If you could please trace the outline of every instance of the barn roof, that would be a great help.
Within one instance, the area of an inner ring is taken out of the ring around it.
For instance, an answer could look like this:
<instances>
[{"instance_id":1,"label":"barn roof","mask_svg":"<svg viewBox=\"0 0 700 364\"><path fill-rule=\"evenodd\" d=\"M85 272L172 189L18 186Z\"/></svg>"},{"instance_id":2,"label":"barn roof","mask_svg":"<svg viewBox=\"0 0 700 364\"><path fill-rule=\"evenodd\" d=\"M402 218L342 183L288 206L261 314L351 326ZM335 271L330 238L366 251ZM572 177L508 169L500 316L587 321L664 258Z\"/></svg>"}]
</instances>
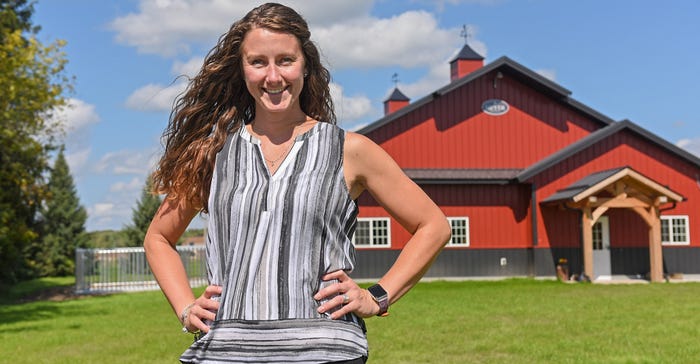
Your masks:
<instances>
[{"instance_id":1,"label":"barn roof","mask_svg":"<svg viewBox=\"0 0 700 364\"><path fill-rule=\"evenodd\" d=\"M503 72L523 82L534 89L567 104L576 110L588 116L604 125L613 124L614 120L592 109L570 97L571 91L561 86L507 57L503 56L463 77L454 81L426 96L411 103L395 112L391 113L368 125L355 131L361 134L367 134L403 116L408 114L442 96L491 72Z\"/></svg>"},{"instance_id":2,"label":"barn roof","mask_svg":"<svg viewBox=\"0 0 700 364\"><path fill-rule=\"evenodd\" d=\"M524 182L565 159L622 130L628 130L661 147L681 157L690 163L700 167L700 158L648 131L628 120L613 123L606 127L598 130L541 160L520 172L516 177L518 182Z\"/></svg>"},{"instance_id":3,"label":"barn roof","mask_svg":"<svg viewBox=\"0 0 700 364\"><path fill-rule=\"evenodd\" d=\"M563 189L559 190L554 194L543 200L543 202L550 202L573 199L573 198L591 187L625 169L627 167L620 167L614 169L593 173L579 180Z\"/></svg>"},{"instance_id":4,"label":"barn roof","mask_svg":"<svg viewBox=\"0 0 700 364\"><path fill-rule=\"evenodd\" d=\"M432 184L504 184L509 183L523 170L519 169L404 169L405 174L417 183Z\"/></svg>"},{"instance_id":5,"label":"barn roof","mask_svg":"<svg viewBox=\"0 0 700 364\"><path fill-rule=\"evenodd\" d=\"M458 54L449 62L453 62L461 59L464 60L482 60L485 58L479 54L475 51L467 44L465 44Z\"/></svg>"},{"instance_id":6,"label":"barn roof","mask_svg":"<svg viewBox=\"0 0 700 364\"><path fill-rule=\"evenodd\" d=\"M392 93L385 101L410 101L410 98L409 98L398 89L398 87L394 89Z\"/></svg>"},{"instance_id":7,"label":"barn roof","mask_svg":"<svg viewBox=\"0 0 700 364\"><path fill-rule=\"evenodd\" d=\"M549 203L562 201L571 202L579 202L609 187L619 180L626 180L627 185L634 186L639 190L645 190L653 193L657 195L664 196L671 200L678 202L683 201L683 196L675 192L644 175L627 166L593 173L556 192L542 201L544 203Z\"/></svg>"},{"instance_id":8,"label":"barn roof","mask_svg":"<svg viewBox=\"0 0 700 364\"><path fill-rule=\"evenodd\" d=\"M462 171L445 169L419 170L406 170L415 174L416 180L425 183L446 183L450 181L462 183L476 183L490 181L489 183L501 183L508 178L511 182L522 183L527 181L533 177L563 160L620 131L627 130L676 155L696 166L700 167L700 158L648 131L628 120L616 121L570 97L571 91L546 78L513 60L507 57L503 56L461 78L457 79L432 93L392 113L388 114L376 121L356 131L361 134L367 134L390 123L447 94L458 88L492 72L502 72L522 82L536 90L556 99L600 123L602 127L596 131L522 170L510 170L506 171L466 169Z\"/></svg>"}]
</instances>

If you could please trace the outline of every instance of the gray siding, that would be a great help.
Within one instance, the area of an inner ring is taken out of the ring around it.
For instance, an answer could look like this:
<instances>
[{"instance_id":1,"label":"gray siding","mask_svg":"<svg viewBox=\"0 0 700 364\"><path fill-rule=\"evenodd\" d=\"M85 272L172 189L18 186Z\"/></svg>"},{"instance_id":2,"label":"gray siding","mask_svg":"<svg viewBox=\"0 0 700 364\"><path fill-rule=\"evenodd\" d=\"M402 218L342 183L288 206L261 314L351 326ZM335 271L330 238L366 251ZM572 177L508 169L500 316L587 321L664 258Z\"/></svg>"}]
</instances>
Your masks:
<instances>
[{"instance_id":1,"label":"gray siding","mask_svg":"<svg viewBox=\"0 0 700 364\"><path fill-rule=\"evenodd\" d=\"M533 249L444 249L424 277L433 278L470 277L493 277L526 276L555 277L556 273L555 267L560 258L567 259L570 274L578 274L582 271L583 263L581 248L539 248ZM357 250L357 265L352 275L355 279L377 279L383 276L401 252L397 250ZM647 248L613 248L611 254L612 275L629 275L646 274L649 269L649 254ZM664 257L664 272L671 273L700 274L700 248L690 247L664 247L663 251ZM506 264L501 266L501 258L505 258Z\"/></svg>"}]
</instances>

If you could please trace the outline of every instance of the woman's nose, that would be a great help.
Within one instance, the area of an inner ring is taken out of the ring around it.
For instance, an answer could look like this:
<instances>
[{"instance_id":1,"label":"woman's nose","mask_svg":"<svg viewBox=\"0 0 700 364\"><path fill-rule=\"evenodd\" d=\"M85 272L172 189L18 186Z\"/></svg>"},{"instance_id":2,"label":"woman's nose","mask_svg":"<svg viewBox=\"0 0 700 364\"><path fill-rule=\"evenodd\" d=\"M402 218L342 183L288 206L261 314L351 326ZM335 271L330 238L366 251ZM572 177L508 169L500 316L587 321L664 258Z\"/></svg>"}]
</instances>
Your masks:
<instances>
[{"instance_id":1,"label":"woman's nose","mask_svg":"<svg viewBox=\"0 0 700 364\"><path fill-rule=\"evenodd\" d=\"M273 64L268 66L267 75L266 73L266 78L268 82L277 82L281 80L281 78L279 70L277 66Z\"/></svg>"}]
</instances>

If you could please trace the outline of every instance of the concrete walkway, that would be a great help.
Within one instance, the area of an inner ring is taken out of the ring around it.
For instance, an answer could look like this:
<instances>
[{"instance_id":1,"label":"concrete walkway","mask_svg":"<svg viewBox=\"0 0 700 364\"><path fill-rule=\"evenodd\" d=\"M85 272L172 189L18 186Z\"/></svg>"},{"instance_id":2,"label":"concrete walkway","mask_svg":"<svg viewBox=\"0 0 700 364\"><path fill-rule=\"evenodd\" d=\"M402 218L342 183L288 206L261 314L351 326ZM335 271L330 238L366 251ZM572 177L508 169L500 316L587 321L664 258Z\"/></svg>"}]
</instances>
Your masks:
<instances>
[{"instance_id":1,"label":"concrete walkway","mask_svg":"<svg viewBox=\"0 0 700 364\"><path fill-rule=\"evenodd\" d=\"M603 276L598 278L593 281L593 283L600 284L640 284L651 283L646 277L640 276L616 275L610 276ZM673 283L696 282L700 282L700 274L683 274L679 275L674 275L665 277L666 282Z\"/></svg>"}]
</instances>

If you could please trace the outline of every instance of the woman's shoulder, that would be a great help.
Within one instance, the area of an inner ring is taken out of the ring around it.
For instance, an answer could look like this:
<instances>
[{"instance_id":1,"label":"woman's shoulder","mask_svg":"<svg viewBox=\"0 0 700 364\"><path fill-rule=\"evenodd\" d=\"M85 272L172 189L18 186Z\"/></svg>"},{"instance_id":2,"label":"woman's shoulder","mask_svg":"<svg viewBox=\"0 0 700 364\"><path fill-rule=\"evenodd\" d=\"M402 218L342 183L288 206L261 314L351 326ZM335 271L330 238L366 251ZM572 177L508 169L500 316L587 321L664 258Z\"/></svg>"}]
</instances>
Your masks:
<instances>
[{"instance_id":1,"label":"woman's shoulder","mask_svg":"<svg viewBox=\"0 0 700 364\"><path fill-rule=\"evenodd\" d=\"M346 151L356 152L360 152L367 149L368 147L372 147L376 145L372 140L365 136L365 135L350 131L345 131L345 147Z\"/></svg>"}]
</instances>

